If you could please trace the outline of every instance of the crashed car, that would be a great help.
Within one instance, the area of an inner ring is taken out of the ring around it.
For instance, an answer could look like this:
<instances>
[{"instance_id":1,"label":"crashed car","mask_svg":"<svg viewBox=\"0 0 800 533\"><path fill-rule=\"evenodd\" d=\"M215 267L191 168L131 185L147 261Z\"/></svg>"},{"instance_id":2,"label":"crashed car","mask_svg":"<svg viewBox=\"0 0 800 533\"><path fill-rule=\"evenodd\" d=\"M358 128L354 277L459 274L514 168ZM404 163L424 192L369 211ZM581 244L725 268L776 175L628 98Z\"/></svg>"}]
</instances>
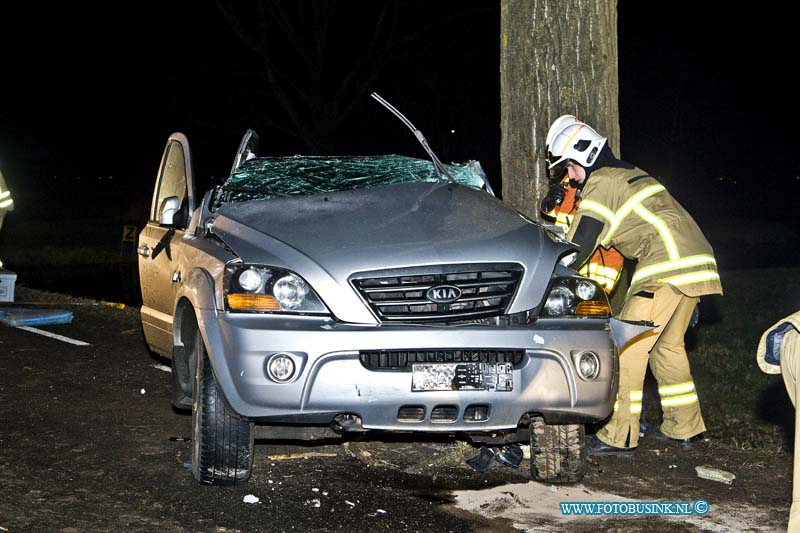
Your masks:
<instances>
[{"instance_id":1,"label":"crashed car","mask_svg":"<svg viewBox=\"0 0 800 533\"><path fill-rule=\"evenodd\" d=\"M325 439L368 430L460 434L479 444L531 443L531 471L535 480L578 481L585 473L584 424L604 420L612 411L617 391L618 349L625 335L612 318L605 292L593 281L562 265L576 248L496 199L479 164L442 165L434 155L431 161L398 155L351 157L257 157L257 135L249 130L236 153L230 177L201 197L196 194L188 139L178 132L168 139L157 177L149 221L139 236L138 248L142 298L141 316L146 342L153 351L171 359L175 408L192 410L192 470L197 481L208 484L234 484L247 480L252 470L254 439Z\"/></svg>"}]
</instances>

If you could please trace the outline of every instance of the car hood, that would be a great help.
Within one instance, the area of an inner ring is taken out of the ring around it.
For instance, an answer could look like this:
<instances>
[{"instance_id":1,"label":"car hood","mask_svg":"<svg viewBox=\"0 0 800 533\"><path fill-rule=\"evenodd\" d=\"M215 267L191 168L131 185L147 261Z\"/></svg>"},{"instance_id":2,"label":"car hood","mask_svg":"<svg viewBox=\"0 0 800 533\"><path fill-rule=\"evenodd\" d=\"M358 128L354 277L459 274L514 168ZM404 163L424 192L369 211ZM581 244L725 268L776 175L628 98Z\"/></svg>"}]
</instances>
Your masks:
<instances>
[{"instance_id":1,"label":"car hood","mask_svg":"<svg viewBox=\"0 0 800 533\"><path fill-rule=\"evenodd\" d=\"M246 263L264 264L290 269L305 278L339 319L347 322L376 323L374 318L349 283L351 276L367 271L449 264L516 263L524 267L524 274L508 312L514 313L535 307L541 301L558 257L570 249L571 245L551 239L544 230L486 192L454 184L406 183L360 190L224 204L219 209L213 225L213 233L223 240Z\"/></svg>"}]
</instances>

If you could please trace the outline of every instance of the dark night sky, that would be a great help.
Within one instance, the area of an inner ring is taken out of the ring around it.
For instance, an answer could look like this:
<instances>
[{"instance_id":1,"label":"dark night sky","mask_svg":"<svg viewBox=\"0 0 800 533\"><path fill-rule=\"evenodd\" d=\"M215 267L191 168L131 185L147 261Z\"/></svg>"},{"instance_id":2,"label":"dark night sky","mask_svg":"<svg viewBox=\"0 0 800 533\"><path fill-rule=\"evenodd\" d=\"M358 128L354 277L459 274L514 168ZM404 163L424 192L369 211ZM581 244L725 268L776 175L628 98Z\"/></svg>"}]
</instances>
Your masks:
<instances>
[{"instance_id":1,"label":"dark night sky","mask_svg":"<svg viewBox=\"0 0 800 533\"><path fill-rule=\"evenodd\" d=\"M794 143L798 112L795 102L798 92L792 73L798 52L796 36L796 9L758 11L715 2L676 3L624 2L619 4L620 102L623 154L642 167L663 178L673 192L697 215L710 203L718 214L798 221L794 211L800 187L800 164Z\"/></svg>"},{"instance_id":2,"label":"dark night sky","mask_svg":"<svg viewBox=\"0 0 800 533\"><path fill-rule=\"evenodd\" d=\"M163 146L171 131L184 131L192 142L196 172L207 180L223 176L245 127L255 127L262 135L262 151L288 155L306 150L300 140L270 128L259 116L281 117L267 91L254 55L239 41L213 2L163 2L149 7L121 7L117 4L91 9L63 4L0 8L3 79L0 91L0 166L17 195L18 217L74 216L128 209L118 204L147 202ZM732 11L731 4L638 2L619 1L620 106L623 156L659 177L694 214L700 209L741 216L763 216L770 201L779 206L765 216L786 219L800 188L800 165L794 144L797 114L792 74L795 67L794 13L771 11L767 14ZM415 122L444 160L478 159L499 184L499 2L440 1L436 2L405 2L398 35L407 40L390 56L372 88L395 104ZM342 153L397 152L424 157L409 132L367 97L362 108L339 130L336 149ZM335 21L345 42L329 50L342 62L367 41L373 22L351 9ZM88 190L100 191L87 210ZM42 197L58 198L56 205Z\"/></svg>"}]
</instances>

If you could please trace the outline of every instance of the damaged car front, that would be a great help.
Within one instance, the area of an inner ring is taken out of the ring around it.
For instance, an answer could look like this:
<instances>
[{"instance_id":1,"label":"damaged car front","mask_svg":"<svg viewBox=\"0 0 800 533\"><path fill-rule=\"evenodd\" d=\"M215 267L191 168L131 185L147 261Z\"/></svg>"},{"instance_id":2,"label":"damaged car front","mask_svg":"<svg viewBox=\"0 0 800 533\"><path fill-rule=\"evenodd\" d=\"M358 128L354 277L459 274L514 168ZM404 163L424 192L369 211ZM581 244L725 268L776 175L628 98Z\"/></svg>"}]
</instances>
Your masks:
<instances>
[{"instance_id":1,"label":"damaged car front","mask_svg":"<svg viewBox=\"0 0 800 533\"><path fill-rule=\"evenodd\" d=\"M583 424L603 420L612 410L616 394L618 357L610 310L604 291L595 283L560 264L575 248L494 198L479 164L447 165L447 180L432 162L397 155L354 157L255 157L255 141L251 134L243 142L229 179L206 194L182 229L165 239L170 253L160 281L163 311L148 303L143 274L143 324L150 348L172 358L176 406L193 410L193 472L200 483L231 484L247 480L252 468L253 438L320 439L366 430L465 434L475 443L497 444L531 441L531 473L536 480L577 481L585 471ZM153 204L153 226L176 229L169 207L179 214L183 201L160 195L158 184ZM148 250L139 263L153 260Z\"/></svg>"}]
</instances>

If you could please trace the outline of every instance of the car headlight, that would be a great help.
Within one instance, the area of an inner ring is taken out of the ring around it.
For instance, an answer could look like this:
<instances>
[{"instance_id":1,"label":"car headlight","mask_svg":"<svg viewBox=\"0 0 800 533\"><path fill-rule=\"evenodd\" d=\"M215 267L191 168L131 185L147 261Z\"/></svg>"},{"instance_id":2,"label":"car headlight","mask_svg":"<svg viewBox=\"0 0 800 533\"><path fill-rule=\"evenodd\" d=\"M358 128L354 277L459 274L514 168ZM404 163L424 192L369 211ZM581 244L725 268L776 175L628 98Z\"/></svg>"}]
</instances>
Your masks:
<instances>
[{"instance_id":1,"label":"car headlight","mask_svg":"<svg viewBox=\"0 0 800 533\"><path fill-rule=\"evenodd\" d=\"M591 317L606 317L611 316L611 310L605 293L595 281L589 279L576 277L555 277L551 282L546 298L541 308L541 316L548 317L563 317L568 316Z\"/></svg>"},{"instance_id":2,"label":"car headlight","mask_svg":"<svg viewBox=\"0 0 800 533\"><path fill-rule=\"evenodd\" d=\"M308 294L310 287L300 278L293 274L287 274L276 281L273 286L273 294L278 301L284 308L291 309L296 309L302 306Z\"/></svg>"},{"instance_id":3,"label":"car headlight","mask_svg":"<svg viewBox=\"0 0 800 533\"><path fill-rule=\"evenodd\" d=\"M303 314L329 314L328 310L307 282L296 274L288 270L258 265L231 264L226 267L225 276L225 294L226 308L231 311L246 312L283 312Z\"/></svg>"}]
</instances>

